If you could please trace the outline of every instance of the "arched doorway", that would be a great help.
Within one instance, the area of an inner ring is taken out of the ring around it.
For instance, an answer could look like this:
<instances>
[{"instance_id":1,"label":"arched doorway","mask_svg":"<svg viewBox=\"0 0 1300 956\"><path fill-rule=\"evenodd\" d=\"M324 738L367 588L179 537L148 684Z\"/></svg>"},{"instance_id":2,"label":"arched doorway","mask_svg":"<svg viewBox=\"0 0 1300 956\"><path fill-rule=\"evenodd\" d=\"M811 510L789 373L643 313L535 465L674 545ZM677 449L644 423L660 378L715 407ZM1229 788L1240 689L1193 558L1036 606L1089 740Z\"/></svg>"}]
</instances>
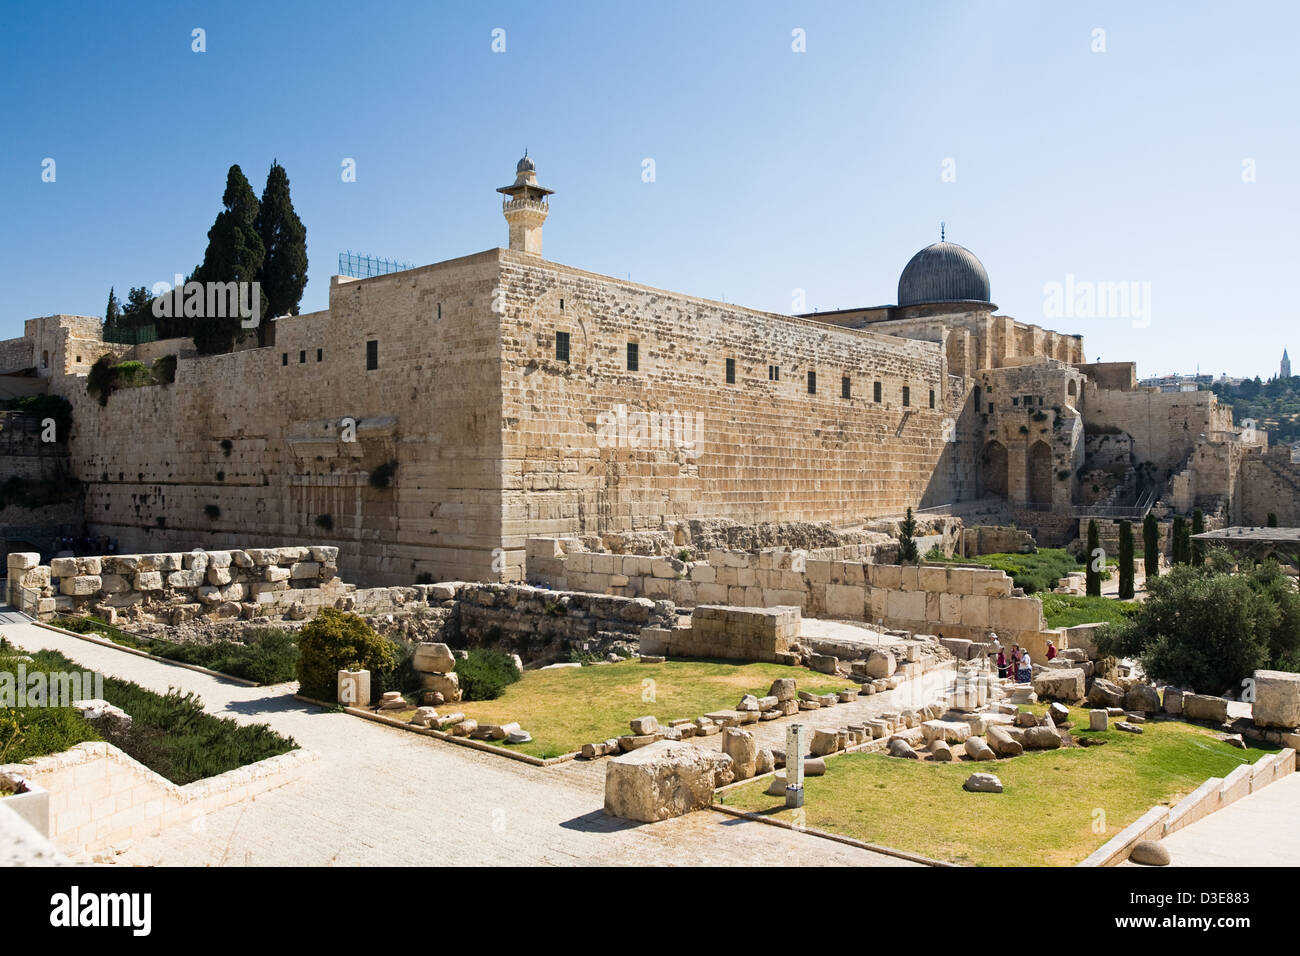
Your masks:
<instances>
[{"instance_id":1,"label":"arched doorway","mask_svg":"<svg viewBox=\"0 0 1300 956\"><path fill-rule=\"evenodd\" d=\"M1052 498L1052 459L1051 450L1047 443L1038 441L1031 446L1027 458L1027 476L1028 502L1032 505L1050 505Z\"/></svg>"},{"instance_id":2,"label":"arched doorway","mask_svg":"<svg viewBox=\"0 0 1300 956\"><path fill-rule=\"evenodd\" d=\"M1006 447L994 439L986 444L981 455L981 469L982 485L985 495L995 495L1006 499L1008 492L1008 453Z\"/></svg>"}]
</instances>

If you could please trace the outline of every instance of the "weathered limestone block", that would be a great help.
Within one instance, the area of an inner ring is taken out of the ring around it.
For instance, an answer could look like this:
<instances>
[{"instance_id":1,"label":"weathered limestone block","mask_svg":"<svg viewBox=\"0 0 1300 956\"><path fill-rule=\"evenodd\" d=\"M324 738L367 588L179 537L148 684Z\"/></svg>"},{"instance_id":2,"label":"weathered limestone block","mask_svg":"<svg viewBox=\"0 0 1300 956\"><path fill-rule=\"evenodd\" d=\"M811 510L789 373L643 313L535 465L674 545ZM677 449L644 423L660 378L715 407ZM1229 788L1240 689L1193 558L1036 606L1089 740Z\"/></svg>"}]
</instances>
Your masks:
<instances>
[{"instance_id":1,"label":"weathered limestone block","mask_svg":"<svg viewBox=\"0 0 1300 956\"><path fill-rule=\"evenodd\" d=\"M64 577L60 579L60 591L63 595L72 596L88 596L93 595L100 591L102 584L101 576L96 575L80 575L73 577Z\"/></svg>"},{"instance_id":2,"label":"weathered limestone block","mask_svg":"<svg viewBox=\"0 0 1300 956\"><path fill-rule=\"evenodd\" d=\"M977 761L985 761L995 759L996 755L994 751L991 747L983 738L976 736L971 736L966 739L965 744L965 749L968 756Z\"/></svg>"},{"instance_id":3,"label":"weathered limestone block","mask_svg":"<svg viewBox=\"0 0 1300 956\"><path fill-rule=\"evenodd\" d=\"M893 654L887 651L873 650L866 660L864 667L865 674L872 678L888 678L894 674L897 664Z\"/></svg>"},{"instance_id":4,"label":"weathered limestone block","mask_svg":"<svg viewBox=\"0 0 1300 956\"><path fill-rule=\"evenodd\" d=\"M993 725L987 729L987 744L997 755L1005 757L1019 755L1023 750L1022 743L1014 739L1004 726Z\"/></svg>"},{"instance_id":5,"label":"weathered limestone block","mask_svg":"<svg viewBox=\"0 0 1300 956\"><path fill-rule=\"evenodd\" d=\"M1125 693L1122 688L1112 682L1102 678L1095 678L1088 689L1087 702L1095 707L1109 708L1122 706L1125 698Z\"/></svg>"},{"instance_id":6,"label":"weathered limestone block","mask_svg":"<svg viewBox=\"0 0 1300 956\"><path fill-rule=\"evenodd\" d=\"M1089 729L1093 731L1106 731L1108 727L1109 716L1107 711L1103 709L1094 709L1089 711L1090 717Z\"/></svg>"},{"instance_id":7,"label":"weathered limestone block","mask_svg":"<svg viewBox=\"0 0 1300 956\"><path fill-rule=\"evenodd\" d=\"M1184 690L1166 686L1163 692L1163 708L1166 713L1173 715L1180 715L1183 711L1183 704Z\"/></svg>"},{"instance_id":8,"label":"weathered limestone block","mask_svg":"<svg viewBox=\"0 0 1300 956\"><path fill-rule=\"evenodd\" d=\"M1037 726L1023 730L1022 742L1025 749L1056 749L1061 747L1062 741L1059 733L1054 727L1048 726Z\"/></svg>"},{"instance_id":9,"label":"weathered limestone block","mask_svg":"<svg viewBox=\"0 0 1300 956\"><path fill-rule=\"evenodd\" d=\"M840 749L838 735L836 731L824 729L815 729L810 745L810 752L816 756L825 756L836 752Z\"/></svg>"},{"instance_id":10,"label":"weathered limestone block","mask_svg":"<svg viewBox=\"0 0 1300 956\"><path fill-rule=\"evenodd\" d=\"M290 578L295 580L316 578L320 575L321 566L318 562L299 561L290 566Z\"/></svg>"},{"instance_id":11,"label":"weathered limestone block","mask_svg":"<svg viewBox=\"0 0 1300 956\"><path fill-rule=\"evenodd\" d=\"M1082 669L1070 668L1044 670L1033 678L1033 688L1039 698L1072 701L1084 700L1085 694L1085 677Z\"/></svg>"},{"instance_id":12,"label":"weathered limestone block","mask_svg":"<svg viewBox=\"0 0 1300 956\"><path fill-rule=\"evenodd\" d=\"M66 558L53 558L50 563L51 575L55 578L64 578L77 576L78 570L76 558L68 557Z\"/></svg>"},{"instance_id":13,"label":"weathered limestone block","mask_svg":"<svg viewBox=\"0 0 1300 956\"><path fill-rule=\"evenodd\" d=\"M630 722L631 731L635 735L644 735L657 733L660 729L660 725L656 717L652 715L642 716L643 717L633 718Z\"/></svg>"},{"instance_id":14,"label":"weathered limestone block","mask_svg":"<svg viewBox=\"0 0 1300 956\"><path fill-rule=\"evenodd\" d=\"M168 587L175 589L193 589L204 585L205 572L187 569L170 572L167 579Z\"/></svg>"},{"instance_id":15,"label":"weathered limestone block","mask_svg":"<svg viewBox=\"0 0 1300 956\"><path fill-rule=\"evenodd\" d=\"M963 788L969 792L986 793L1003 793L1003 786L1000 780L996 775L988 773L974 773L963 783Z\"/></svg>"},{"instance_id":16,"label":"weathered limestone block","mask_svg":"<svg viewBox=\"0 0 1300 956\"><path fill-rule=\"evenodd\" d=\"M936 739L943 739L950 743L961 743L969 737L971 729L969 724L963 721L928 720L921 724L922 736L927 744Z\"/></svg>"},{"instance_id":17,"label":"weathered limestone block","mask_svg":"<svg viewBox=\"0 0 1300 956\"><path fill-rule=\"evenodd\" d=\"M140 571L134 575L133 585L135 590L143 592L159 591L163 589L163 582L162 573L158 571Z\"/></svg>"},{"instance_id":18,"label":"weathered limestone block","mask_svg":"<svg viewBox=\"0 0 1300 956\"><path fill-rule=\"evenodd\" d=\"M1222 723L1227 721L1227 701L1222 698L1206 695L1184 694L1182 700L1184 716L1196 720L1204 720Z\"/></svg>"},{"instance_id":19,"label":"weathered limestone block","mask_svg":"<svg viewBox=\"0 0 1300 956\"><path fill-rule=\"evenodd\" d=\"M779 678L774 680L769 691L769 696L775 697L777 701L783 703L795 699L797 695L795 678Z\"/></svg>"},{"instance_id":20,"label":"weathered limestone block","mask_svg":"<svg viewBox=\"0 0 1300 956\"><path fill-rule=\"evenodd\" d=\"M12 552L8 555L7 566L11 572L27 571L40 566L40 554L35 552Z\"/></svg>"},{"instance_id":21,"label":"weathered limestone block","mask_svg":"<svg viewBox=\"0 0 1300 956\"><path fill-rule=\"evenodd\" d=\"M51 577L50 568L46 566L37 566L24 570L10 568L10 578L18 576L22 587L32 589L43 589L51 586Z\"/></svg>"},{"instance_id":22,"label":"weathered limestone block","mask_svg":"<svg viewBox=\"0 0 1300 956\"><path fill-rule=\"evenodd\" d=\"M1252 713L1256 726L1290 729L1300 726L1300 674L1263 669L1254 671L1255 695Z\"/></svg>"},{"instance_id":23,"label":"weathered limestone block","mask_svg":"<svg viewBox=\"0 0 1300 956\"><path fill-rule=\"evenodd\" d=\"M455 658L450 649L445 643L429 642L422 642L415 645L412 655L412 667L416 672L425 673L444 674L452 672L455 666Z\"/></svg>"},{"instance_id":24,"label":"weathered limestone block","mask_svg":"<svg viewBox=\"0 0 1300 956\"><path fill-rule=\"evenodd\" d=\"M887 747L889 753L892 756L904 759L913 759L920 760L920 755L905 740L899 737L896 737L889 740ZM805 763L805 773L807 773L807 766Z\"/></svg>"},{"instance_id":25,"label":"weathered limestone block","mask_svg":"<svg viewBox=\"0 0 1300 956\"><path fill-rule=\"evenodd\" d=\"M421 673L420 682L422 690L442 694L445 701L449 703L460 701L462 692L459 686L459 679L457 673Z\"/></svg>"},{"instance_id":26,"label":"weathered limestone block","mask_svg":"<svg viewBox=\"0 0 1300 956\"><path fill-rule=\"evenodd\" d=\"M656 822L706 807L711 804L716 780L730 770L731 759L726 754L679 742L661 741L628 754L612 758L607 764L604 809L609 815L645 822Z\"/></svg>"},{"instance_id":27,"label":"weathered limestone block","mask_svg":"<svg viewBox=\"0 0 1300 956\"><path fill-rule=\"evenodd\" d=\"M233 581L233 576L229 566L221 567L210 565L206 573L206 577L209 584L217 586L224 586L229 584Z\"/></svg>"},{"instance_id":28,"label":"weathered limestone block","mask_svg":"<svg viewBox=\"0 0 1300 956\"><path fill-rule=\"evenodd\" d=\"M1143 713L1158 713L1161 709L1161 704L1159 692L1154 686L1144 683L1138 683L1131 686L1126 692L1122 706L1128 711Z\"/></svg>"},{"instance_id":29,"label":"weathered limestone block","mask_svg":"<svg viewBox=\"0 0 1300 956\"><path fill-rule=\"evenodd\" d=\"M722 742L722 752L733 760L733 770L736 780L747 779L755 775L757 760L757 745L754 736L751 732L733 728L727 728L723 731Z\"/></svg>"}]
</instances>

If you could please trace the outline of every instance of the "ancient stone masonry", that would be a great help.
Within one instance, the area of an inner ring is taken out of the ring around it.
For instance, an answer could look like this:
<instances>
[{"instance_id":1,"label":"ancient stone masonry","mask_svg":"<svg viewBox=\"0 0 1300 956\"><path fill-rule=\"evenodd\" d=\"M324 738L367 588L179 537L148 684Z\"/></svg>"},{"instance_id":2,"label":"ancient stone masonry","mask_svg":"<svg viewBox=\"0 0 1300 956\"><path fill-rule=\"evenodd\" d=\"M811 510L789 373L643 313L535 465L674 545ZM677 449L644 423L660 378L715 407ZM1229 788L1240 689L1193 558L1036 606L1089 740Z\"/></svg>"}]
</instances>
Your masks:
<instances>
[{"instance_id":1,"label":"ancient stone masonry","mask_svg":"<svg viewBox=\"0 0 1300 956\"><path fill-rule=\"evenodd\" d=\"M1011 579L1002 571L936 565L920 566L879 565L811 558L801 552L780 551L744 552L711 551L704 561L684 562L675 558L587 552L575 539L539 538L529 540L529 581L547 586L670 600L679 605L722 604L740 607L776 608L787 604L809 616L884 623L887 627L982 642L991 628L1005 641L1028 644L1044 632L1041 601L1015 593Z\"/></svg>"}]
</instances>

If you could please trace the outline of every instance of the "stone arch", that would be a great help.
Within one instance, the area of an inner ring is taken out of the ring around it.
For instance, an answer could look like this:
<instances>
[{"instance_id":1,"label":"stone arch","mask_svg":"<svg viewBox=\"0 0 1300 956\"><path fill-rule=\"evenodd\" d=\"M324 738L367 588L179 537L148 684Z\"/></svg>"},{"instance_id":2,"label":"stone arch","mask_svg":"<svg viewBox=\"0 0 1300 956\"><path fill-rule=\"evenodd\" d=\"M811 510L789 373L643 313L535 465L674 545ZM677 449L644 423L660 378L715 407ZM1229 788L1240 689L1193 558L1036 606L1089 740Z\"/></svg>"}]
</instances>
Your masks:
<instances>
[{"instance_id":1,"label":"stone arch","mask_svg":"<svg viewBox=\"0 0 1300 956\"><path fill-rule=\"evenodd\" d=\"M1008 450L1000 441L992 440L985 445L981 455L981 466L982 486L986 495L995 495L1006 498L1008 494Z\"/></svg>"},{"instance_id":2,"label":"stone arch","mask_svg":"<svg viewBox=\"0 0 1300 956\"><path fill-rule=\"evenodd\" d=\"M1068 380L1067 387L1067 394L1071 397L1077 397L1077 390L1075 380L1072 378Z\"/></svg>"},{"instance_id":3,"label":"stone arch","mask_svg":"<svg viewBox=\"0 0 1300 956\"><path fill-rule=\"evenodd\" d=\"M1030 447L1026 460L1026 485L1028 493L1027 497L1030 504L1050 504L1052 499L1052 455L1050 446L1046 442L1038 441Z\"/></svg>"}]
</instances>

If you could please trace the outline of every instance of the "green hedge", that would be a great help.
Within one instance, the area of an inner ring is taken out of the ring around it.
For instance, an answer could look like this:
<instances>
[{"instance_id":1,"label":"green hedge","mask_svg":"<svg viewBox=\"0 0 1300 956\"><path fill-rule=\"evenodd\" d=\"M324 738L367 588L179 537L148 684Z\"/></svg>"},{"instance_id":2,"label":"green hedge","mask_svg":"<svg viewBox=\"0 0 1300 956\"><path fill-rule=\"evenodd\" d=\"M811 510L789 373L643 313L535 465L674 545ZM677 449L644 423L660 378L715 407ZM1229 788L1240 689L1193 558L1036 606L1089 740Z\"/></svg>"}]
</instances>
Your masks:
<instances>
[{"instance_id":1,"label":"green hedge","mask_svg":"<svg viewBox=\"0 0 1300 956\"><path fill-rule=\"evenodd\" d=\"M324 607L314 620L299 632L298 643L300 654L297 664L297 674L302 695L333 702L337 695L337 671L345 669L365 668L380 679L372 679L372 699L381 694L384 684L383 676L394 672L400 663L397 645L380 635L358 615Z\"/></svg>"},{"instance_id":2,"label":"green hedge","mask_svg":"<svg viewBox=\"0 0 1300 956\"><path fill-rule=\"evenodd\" d=\"M521 675L511 656L499 650L488 648L477 648L469 651L466 657L457 661L455 668L464 701L492 700L500 697L508 685L519 680Z\"/></svg>"}]
</instances>

